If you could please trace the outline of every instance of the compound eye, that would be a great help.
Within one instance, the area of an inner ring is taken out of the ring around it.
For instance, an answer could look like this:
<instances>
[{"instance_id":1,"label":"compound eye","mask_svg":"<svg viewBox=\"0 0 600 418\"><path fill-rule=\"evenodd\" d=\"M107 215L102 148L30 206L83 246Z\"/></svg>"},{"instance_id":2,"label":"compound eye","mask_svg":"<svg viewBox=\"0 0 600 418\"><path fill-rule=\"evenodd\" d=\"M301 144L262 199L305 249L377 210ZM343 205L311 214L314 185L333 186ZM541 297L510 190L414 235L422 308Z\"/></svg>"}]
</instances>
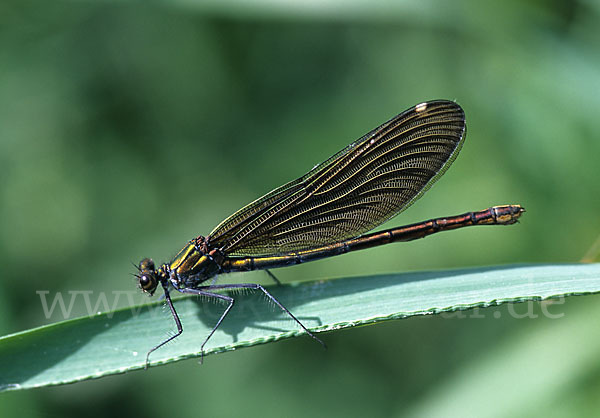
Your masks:
<instances>
[{"instance_id":1,"label":"compound eye","mask_svg":"<svg viewBox=\"0 0 600 418\"><path fill-rule=\"evenodd\" d=\"M140 276L139 277L139 284L142 290L151 294L154 292L158 284L157 278L156 277L154 273L147 273Z\"/></svg>"},{"instance_id":2,"label":"compound eye","mask_svg":"<svg viewBox=\"0 0 600 418\"><path fill-rule=\"evenodd\" d=\"M148 270L153 271L155 270L155 265L152 259L148 258L144 258L139 264L139 270L142 271Z\"/></svg>"}]
</instances>

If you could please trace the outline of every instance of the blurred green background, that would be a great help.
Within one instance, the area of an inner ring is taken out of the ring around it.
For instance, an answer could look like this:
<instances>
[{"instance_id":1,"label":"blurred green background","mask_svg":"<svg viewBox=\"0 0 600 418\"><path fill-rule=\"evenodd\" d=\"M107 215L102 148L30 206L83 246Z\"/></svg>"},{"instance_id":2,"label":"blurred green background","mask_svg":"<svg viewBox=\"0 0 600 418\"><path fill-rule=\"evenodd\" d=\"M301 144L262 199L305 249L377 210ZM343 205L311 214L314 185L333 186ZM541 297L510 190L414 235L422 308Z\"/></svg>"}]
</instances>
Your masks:
<instances>
[{"instance_id":1,"label":"blurred green background","mask_svg":"<svg viewBox=\"0 0 600 418\"><path fill-rule=\"evenodd\" d=\"M60 320L61 314L46 318L37 291L62 292L81 290L106 293L135 290L132 264L147 256L166 262L192 237L207 233L225 217L253 199L298 176L388 118L421 101L441 98L457 100L467 112L468 136L460 157L430 192L387 227L503 204L520 203L528 209L519 226L467 229L407 244L399 244L275 271L282 282L393 272L528 262L557 263L579 261L600 234L599 156L600 62L600 3L594 0L541 2L393 1L248 2L228 1L123 2L10 0L0 3L0 336ZM202 367L191 361L69 386L0 394L0 415L25 417L96 416L355 416L595 416L600 405L599 316L597 297L579 297L561 303L506 306L451 315L417 318L323 335L327 352L306 337L206 358ZM270 283L263 271L237 275L230 280ZM71 317L86 314L81 298L73 305Z\"/></svg>"}]
</instances>

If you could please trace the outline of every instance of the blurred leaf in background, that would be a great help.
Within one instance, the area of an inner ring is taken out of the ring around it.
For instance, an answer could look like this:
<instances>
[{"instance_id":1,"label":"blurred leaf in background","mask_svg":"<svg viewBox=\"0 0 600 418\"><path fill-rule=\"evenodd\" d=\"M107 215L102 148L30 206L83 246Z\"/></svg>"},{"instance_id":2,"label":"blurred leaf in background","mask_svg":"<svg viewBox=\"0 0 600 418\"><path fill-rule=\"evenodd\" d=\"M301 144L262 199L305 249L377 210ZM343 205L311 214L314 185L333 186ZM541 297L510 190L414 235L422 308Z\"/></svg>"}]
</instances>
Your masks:
<instances>
[{"instance_id":1,"label":"blurred leaf in background","mask_svg":"<svg viewBox=\"0 0 600 418\"><path fill-rule=\"evenodd\" d=\"M517 227L461 231L280 270L277 277L286 282L322 278L521 262L578 262L600 233L598 179L600 84L600 5L594 1L549 2L385 1L256 2L184 0L143 5L133 2L11 0L0 3L0 308L1 335L64 319L59 313L45 317L38 292L123 292L135 290L131 263L149 255L159 261L168 261L187 240L212 228L238 208L275 187L298 176L388 118L416 103L439 98L457 100L467 113L468 134L465 146L451 169L426 196L386 227L508 203L520 203L529 211ZM598 308L593 298L578 298L557 306L561 319L526 314L528 306L502 307L452 317L418 318L324 336L330 348L326 353L301 339L208 358L202 368L191 362L59 388L2 395L1 416L140 415L223 416L396 415L526 416L590 416L597 411L600 367L587 353L597 351ZM579 358L568 366L537 380L540 368ZM225 278L234 281L268 282L263 272ZM86 314L85 303L75 300L69 317ZM117 307L128 306L128 298L120 298Z\"/></svg>"}]
</instances>

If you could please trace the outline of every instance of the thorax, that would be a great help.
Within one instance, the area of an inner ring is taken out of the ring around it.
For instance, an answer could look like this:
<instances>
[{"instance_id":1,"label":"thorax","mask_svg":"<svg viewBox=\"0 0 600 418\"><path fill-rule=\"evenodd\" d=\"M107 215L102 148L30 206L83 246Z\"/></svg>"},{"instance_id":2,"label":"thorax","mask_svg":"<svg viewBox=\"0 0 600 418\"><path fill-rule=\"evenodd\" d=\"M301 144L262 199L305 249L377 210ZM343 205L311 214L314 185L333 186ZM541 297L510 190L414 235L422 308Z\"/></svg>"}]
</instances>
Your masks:
<instances>
[{"instance_id":1,"label":"thorax","mask_svg":"<svg viewBox=\"0 0 600 418\"><path fill-rule=\"evenodd\" d=\"M200 236L187 244L175 257L169 264L170 276L171 283L177 288L191 288L200 286L204 282L222 271L221 266L224 258L221 252L217 249L210 249L205 238Z\"/></svg>"}]
</instances>

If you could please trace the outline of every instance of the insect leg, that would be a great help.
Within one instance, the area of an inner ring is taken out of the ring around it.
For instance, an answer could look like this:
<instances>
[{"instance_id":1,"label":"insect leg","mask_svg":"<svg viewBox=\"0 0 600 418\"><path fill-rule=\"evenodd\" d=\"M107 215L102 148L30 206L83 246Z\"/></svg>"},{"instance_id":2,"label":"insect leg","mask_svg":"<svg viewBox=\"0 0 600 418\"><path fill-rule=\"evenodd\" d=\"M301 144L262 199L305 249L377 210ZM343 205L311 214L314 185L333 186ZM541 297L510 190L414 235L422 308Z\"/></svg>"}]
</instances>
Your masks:
<instances>
[{"instance_id":1,"label":"insect leg","mask_svg":"<svg viewBox=\"0 0 600 418\"><path fill-rule=\"evenodd\" d=\"M266 269L264 270L277 285L282 285L282 284L279 280L269 269Z\"/></svg>"},{"instance_id":2,"label":"insect leg","mask_svg":"<svg viewBox=\"0 0 600 418\"><path fill-rule=\"evenodd\" d=\"M234 304L235 300L231 297L224 295L219 294L206 291L206 289L213 289L220 286L206 286L196 289L189 288L181 289L177 289L182 293L211 297L217 298L228 302L228 306L220 317L216 324L211 331L204 341L201 346L201 358L200 363L203 364L204 350L204 346L213 335L221 324L224 319L230 311Z\"/></svg>"},{"instance_id":3,"label":"insect leg","mask_svg":"<svg viewBox=\"0 0 600 418\"><path fill-rule=\"evenodd\" d=\"M249 289L260 290L283 311L292 318L295 322L299 324L304 331L315 340L321 344L325 348L327 348L324 342L322 341L313 334L285 307L261 285L252 283L246 284L228 284L209 286L204 287L199 289L207 290L234 289Z\"/></svg>"},{"instance_id":4,"label":"insect leg","mask_svg":"<svg viewBox=\"0 0 600 418\"><path fill-rule=\"evenodd\" d=\"M149 364L149 358L150 354L182 334L183 328L179 317L173 305L169 292L168 288L168 284L163 284L164 296L169 307L175 322L178 330L176 334L171 336L154 347L148 351L146 358L145 369L147 369Z\"/></svg>"}]
</instances>

